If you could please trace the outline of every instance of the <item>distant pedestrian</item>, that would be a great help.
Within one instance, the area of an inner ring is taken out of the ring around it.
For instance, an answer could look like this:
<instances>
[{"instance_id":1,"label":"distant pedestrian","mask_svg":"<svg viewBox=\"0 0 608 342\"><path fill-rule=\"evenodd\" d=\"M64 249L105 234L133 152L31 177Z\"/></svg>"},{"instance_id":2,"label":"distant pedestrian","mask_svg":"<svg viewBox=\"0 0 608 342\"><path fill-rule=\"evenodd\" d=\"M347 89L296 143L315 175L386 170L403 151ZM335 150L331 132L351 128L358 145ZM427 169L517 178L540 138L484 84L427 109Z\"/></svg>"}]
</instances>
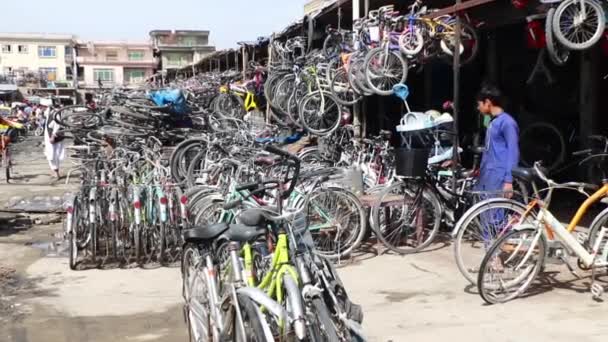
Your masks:
<instances>
[{"instance_id":1,"label":"distant pedestrian","mask_svg":"<svg viewBox=\"0 0 608 342\"><path fill-rule=\"evenodd\" d=\"M60 176L59 170L60 166L60 162L64 159L65 151L63 141L64 136L60 131L60 127L51 116L51 108L47 107L45 114L46 123L45 124L44 136L45 154L49 163L49 165L55 177L59 180Z\"/></svg>"}]
</instances>

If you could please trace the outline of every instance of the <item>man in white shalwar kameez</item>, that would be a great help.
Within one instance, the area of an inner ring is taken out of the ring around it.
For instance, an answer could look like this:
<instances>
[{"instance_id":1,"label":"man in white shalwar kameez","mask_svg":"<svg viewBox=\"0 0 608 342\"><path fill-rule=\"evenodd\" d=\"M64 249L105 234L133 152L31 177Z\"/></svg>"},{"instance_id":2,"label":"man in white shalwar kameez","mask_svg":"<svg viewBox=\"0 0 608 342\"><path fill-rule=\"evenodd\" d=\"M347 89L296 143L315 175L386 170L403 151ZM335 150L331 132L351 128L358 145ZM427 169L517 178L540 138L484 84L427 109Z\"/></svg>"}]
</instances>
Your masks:
<instances>
[{"instance_id":1,"label":"man in white shalwar kameez","mask_svg":"<svg viewBox=\"0 0 608 342\"><path fill-rule=\"evenodd\" d=\"M54 120L50 115L51 111L50 107L47 107L45 114L46 121L44 135L44 152L47 158L50 167L57 179L61 178L59 172L60 163L64 158L65 151L64 148L63 141L54 141L58 134L60 127Z\"/></svg>"}]
</instances>

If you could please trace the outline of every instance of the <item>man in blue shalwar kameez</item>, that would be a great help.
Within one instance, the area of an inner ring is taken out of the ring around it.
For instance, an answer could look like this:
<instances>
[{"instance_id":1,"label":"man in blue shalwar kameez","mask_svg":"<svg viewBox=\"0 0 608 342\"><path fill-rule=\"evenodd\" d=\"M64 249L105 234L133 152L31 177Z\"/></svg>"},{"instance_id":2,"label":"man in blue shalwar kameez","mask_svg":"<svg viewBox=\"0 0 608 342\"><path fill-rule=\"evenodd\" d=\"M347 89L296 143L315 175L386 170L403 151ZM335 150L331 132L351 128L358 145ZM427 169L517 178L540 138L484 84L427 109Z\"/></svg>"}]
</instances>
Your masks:
<instances>
[{"instance_id":1,"label":"man in blue shalwar kameez","mask_svg":"<svg viewBox=\"0 0 608 342\"><path fill-rule=\"evenodd\" d=\"M503 191L506 197L511 198L513 193L512 179L512 169L518 165L519 159L519 152L518 139L519 131L518 126L513 117L504 111L502 107L502 97L501 93L497 88L490 86L484 86L477 96L478 109L481 114L489 116L491 120L487 128L485 140L485 150L482 156L479 181L477 187L478 191L497 192Z\"/></svg>"}]
</instances>

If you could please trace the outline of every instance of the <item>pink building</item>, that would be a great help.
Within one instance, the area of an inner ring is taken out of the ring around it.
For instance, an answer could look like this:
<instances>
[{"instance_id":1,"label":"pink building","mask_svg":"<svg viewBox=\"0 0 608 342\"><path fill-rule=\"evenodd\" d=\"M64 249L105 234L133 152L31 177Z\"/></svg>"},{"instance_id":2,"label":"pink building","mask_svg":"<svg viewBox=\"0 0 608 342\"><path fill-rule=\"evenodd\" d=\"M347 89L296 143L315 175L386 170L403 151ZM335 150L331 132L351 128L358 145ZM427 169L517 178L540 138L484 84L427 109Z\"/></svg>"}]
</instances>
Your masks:
<instances>
[{"instance_id":1,"label":"pink building","mask_svg":"<svg viewBox=\"0 0 608 342\"><path fill-rule=\"evenodd\" d=\"M145 79L153 74L158 62L153 53L152 45L148 43L110 42L101 41L89 42L79 41L77 45L78 80L79 88L91 89L99 88L100 84L104 87L134 87L145 81Z\"/></svg>"}]
</instances>

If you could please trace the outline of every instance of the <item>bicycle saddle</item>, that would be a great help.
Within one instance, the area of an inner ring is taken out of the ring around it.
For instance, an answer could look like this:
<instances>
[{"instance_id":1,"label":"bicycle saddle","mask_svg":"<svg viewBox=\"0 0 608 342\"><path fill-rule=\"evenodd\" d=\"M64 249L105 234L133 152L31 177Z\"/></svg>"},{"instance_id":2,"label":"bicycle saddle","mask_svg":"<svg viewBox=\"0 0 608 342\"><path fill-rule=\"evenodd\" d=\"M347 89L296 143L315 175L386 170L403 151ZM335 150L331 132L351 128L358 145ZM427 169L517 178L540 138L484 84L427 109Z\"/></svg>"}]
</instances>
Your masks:
<instances>
[{"instance_id":1,"label":"bicycle saddle","mask_svg":"<svg viewBox=\"0 0 608 342\"><path fill-rule=\"evenodd\" d=\"M537 177L537 174L534 168L530 168L520 167L519 166L512 169L512 174L513 176L521 179L527 181L525 182L530 182L534 181ZM546 174L547 170L541 167L541 171L545 174Z\"/></svg>"},{"instance_id":2,"label":"bicycle saddle","mask_svg":"<svg viewBox=\"0 0 608 342\"><path fill-rule=\"evenodd\" d=\"M237 218L239 222L247 226L265 226L267 222L263 212L267 212L272 213L275 215L279 215L278 211L276 207L265 207L261 208L254 208L248 209L240 213Z\"/></svg>"},{"instance_id":3,"label":"bicycle saddle","mask_svg":"<svg viewBox=\"0 0 608 342\"><path fill-rule=\"evenodd\" d=\"M250 226L242 224L236 224L216 223L218 224L205 225L184 230L182 234L185 242L198 243L203 243L221 237L225 238L230 241L245 242L251 241L266 233L266 227Z\"/></svg>"}]
</instances>

